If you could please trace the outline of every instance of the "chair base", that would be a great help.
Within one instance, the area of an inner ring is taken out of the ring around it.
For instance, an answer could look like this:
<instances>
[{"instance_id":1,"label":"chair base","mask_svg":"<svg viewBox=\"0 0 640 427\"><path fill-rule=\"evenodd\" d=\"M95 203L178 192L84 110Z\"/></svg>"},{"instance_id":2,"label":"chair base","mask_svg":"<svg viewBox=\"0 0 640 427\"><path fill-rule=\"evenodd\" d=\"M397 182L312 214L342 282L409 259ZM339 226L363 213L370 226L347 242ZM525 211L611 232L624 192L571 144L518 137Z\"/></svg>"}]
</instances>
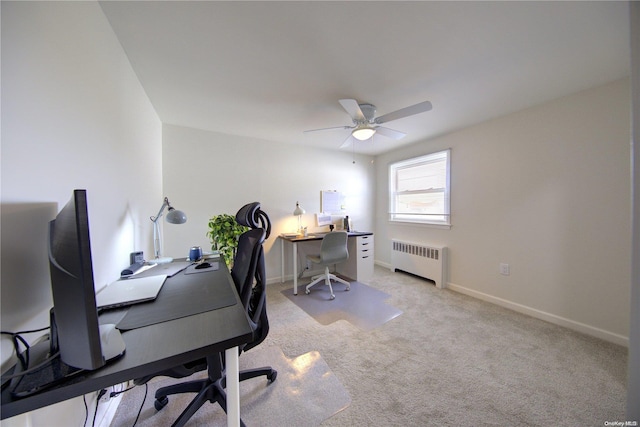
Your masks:
<instances>
[{"instance_id":1,"label":"chair base","mask_svg":"<svg viewBox=\"0 0 640 427\"><path fill-rule=\"evenodd\" d=\"M180 427L185 425L188 421L207 401L213 403L217 402L226 413L227 409L226 392L226 377L223 370L222 355L218 355L207 357L208 367L208 377L203 379L186 382L160 388L156 392L154 406L158 411L164 408L168 403L168 395L187 393L198 393L172 425L174 427ZM277 377L277 371L269 367L264 367L255 369L240 371L238 380L242 381L261 376L266 376L268 381L268 385L275 381ZM240 420L241 426L245 426L244 422Z\"/></svg>"},{"instance_id":2,"label":"chair base","mask_svg":"<svg viewBox=\"0 0 640 427\"><path fill-rule=\"evenodd\" d=\"M306 286L305 294L309 294L311 290L311 287L324 280L325 284L329 287L331 300L335 299L335 297L332 286L331 281L339 282L346 285L346 291L350 291L350 284L348 281L344 280L329 272L329 267L326 265L324 274L312 277L312 282Z\"/></svg>"}]
</instances>

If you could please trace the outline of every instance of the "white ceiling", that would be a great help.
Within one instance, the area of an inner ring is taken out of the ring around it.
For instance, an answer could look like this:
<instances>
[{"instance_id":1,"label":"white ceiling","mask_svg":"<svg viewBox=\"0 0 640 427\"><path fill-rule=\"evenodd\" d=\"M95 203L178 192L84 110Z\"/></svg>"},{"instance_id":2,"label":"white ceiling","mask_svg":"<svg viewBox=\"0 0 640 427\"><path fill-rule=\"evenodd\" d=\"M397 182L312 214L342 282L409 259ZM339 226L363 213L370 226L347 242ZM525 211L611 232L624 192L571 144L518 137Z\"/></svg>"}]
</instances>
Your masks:
<instances>
[{"instance_id":1,"label":"white ceiling","mask_svg":"<svg viewBox=\"0 0 640 427\"><path fill-rule=\"evenodd\" d=\"M130 1L109 1L100 3L132 65L163 123L281 142L338 149L350 132L345 130L303 134L304 130L353 124L337 100L348 97L377 105L377 116L429 99L434 110L384 124L409 135L398 142L381 136L355 144L355 152L375 154L426 139L629 75L629 5L625 2L492 2L306 1L302 2Z\"/></svg>"}]
</instances>

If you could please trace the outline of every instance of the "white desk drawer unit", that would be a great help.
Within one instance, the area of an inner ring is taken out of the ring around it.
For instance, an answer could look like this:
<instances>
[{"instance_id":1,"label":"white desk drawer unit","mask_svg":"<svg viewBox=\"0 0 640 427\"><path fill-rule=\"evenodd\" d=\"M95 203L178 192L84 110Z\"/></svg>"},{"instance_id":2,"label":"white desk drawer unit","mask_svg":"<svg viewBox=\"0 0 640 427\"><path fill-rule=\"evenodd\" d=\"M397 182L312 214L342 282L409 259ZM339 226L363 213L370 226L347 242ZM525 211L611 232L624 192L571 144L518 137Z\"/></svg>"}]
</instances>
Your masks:
<instances>
[{"instance_id":1,"label":"white desk drawer unit","mask_svg":"<svg viewBox=\"0 0 640 427\"><path fill-rule=\"evenodd\" d=\"M373 276L374 264L374 234L370 234L352 237L348 239L349 261L337 266L337 272L340 274L360 282L365 282L370 280Z\"/></svg>"}]
</instances>

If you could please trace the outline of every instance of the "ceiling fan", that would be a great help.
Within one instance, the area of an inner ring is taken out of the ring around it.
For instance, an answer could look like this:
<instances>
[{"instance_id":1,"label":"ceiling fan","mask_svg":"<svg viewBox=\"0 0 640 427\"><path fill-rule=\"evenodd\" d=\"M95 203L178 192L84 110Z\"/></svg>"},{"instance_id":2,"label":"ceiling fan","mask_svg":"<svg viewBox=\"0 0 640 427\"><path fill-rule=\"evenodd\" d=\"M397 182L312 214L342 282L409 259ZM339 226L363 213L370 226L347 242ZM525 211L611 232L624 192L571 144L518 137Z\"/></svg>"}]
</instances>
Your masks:
<instances>
[{"instance_id":1,"label":"ceiling fan","mask_svg":"<svg viewBox=\"0 0 640 427\"><path fill-rule=\"evenodd\" d=\"M353 126L342 126L316 129L304 131L304 133L333 130L350 129L351 133L341 146L340 149L345 147L351 142L351 136L362 141L369 139L376 133L393 139L398 140L406 136L405 133L385 127L379 125L392 121L428 111L432 109L432 105L428 100L375 118L376 108L374 105L366 103L359 103L353 99L342 99L338 101L350 116L353 122Z\"/></svg>"}]
</instances>

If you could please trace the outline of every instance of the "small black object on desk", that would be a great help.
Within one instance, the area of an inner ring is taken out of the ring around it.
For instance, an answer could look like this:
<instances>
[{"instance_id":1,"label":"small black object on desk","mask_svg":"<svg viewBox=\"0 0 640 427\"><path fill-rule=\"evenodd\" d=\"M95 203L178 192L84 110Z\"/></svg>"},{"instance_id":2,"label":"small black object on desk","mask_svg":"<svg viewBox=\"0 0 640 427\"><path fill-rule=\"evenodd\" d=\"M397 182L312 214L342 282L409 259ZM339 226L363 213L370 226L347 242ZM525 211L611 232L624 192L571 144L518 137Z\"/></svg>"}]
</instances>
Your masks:
<instances>
[{"instance_id":1,"label":"small black object on desk","mask_svg":"<svg viewBox=\"0 0 640 427\"><path fill-rule=\"evenodd\" d=\"M121 272L121 276L129 276L134 274L138 272L144 265L144 261L140 261L142 262L137 262L132 264Z\"/></svg>"},{"instance_id":2,"label":"small black object on desk","mask_svg":"<svg viewBox=\"0 0 640 427\"><path fill-rule=\"evenodd\" d=\"M201 269L210 268L211 266L212 265L208 262L203 262L201 263L194 268L197 269Z\"/></svg>"}]
</instances>

